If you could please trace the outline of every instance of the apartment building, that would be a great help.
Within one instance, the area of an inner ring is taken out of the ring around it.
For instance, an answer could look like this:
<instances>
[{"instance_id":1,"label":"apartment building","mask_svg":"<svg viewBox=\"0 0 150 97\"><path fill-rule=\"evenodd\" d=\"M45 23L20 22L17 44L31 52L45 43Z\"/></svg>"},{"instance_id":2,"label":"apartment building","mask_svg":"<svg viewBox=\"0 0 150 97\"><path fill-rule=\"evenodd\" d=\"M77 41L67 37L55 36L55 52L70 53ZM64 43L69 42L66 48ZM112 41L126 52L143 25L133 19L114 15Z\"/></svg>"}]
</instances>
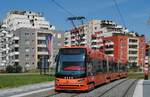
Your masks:
<instances>
[{"instance_id":1,"label":"apartment building","mask_svg":"<svg viewBox=\"0 0 150 97\"><path fill-rule=\"evenodd\" d=\"M63 42L64 40L64 45L67 46L71 46L71 33L68 31L67 30L64 34L64 38ZM72 45L74 45L73 43ZM72 40L73 40L73 39L72 38Z\"/></svg>"},{"instance_id":2,"label":"apartment building","mask_svg":"<svg viewBox=\"0 0 150 97\"><path fill-rule=\"evenodd\" d=\"M5 24L6 22L7 27L10 31L13 30L14 30L24 27L22 28L27 28L40 29L38 28L42 29L46 29L53 30L56 28L54 26L49 24L49 22L45 20L45 18L42 13L29 11L19 11L16 10L8 12L6 18L4 20Z\"/></svg>"},{"instance_id":3,"label":"apartment building","mask_svg":"<svg viewBox=\"0 0 150 97\"><path fill-rule=\"evenodd\" d=\"M104 42L104 46L102 47L102 51L104 51L107 55L112 56L117 59L118 59L123 62L127 62L132 66L140 66L144 65L145 53L145 37L143 36L129 36L125 34L117 34L119 35L114 35L110 37L107 37L103 38Z\"/></svg>"},{"instance_id":4,"label":"apartment building","mask_svg":"<svg viewBox=\"0 0 150 97\"><path fill-rule=\"evenodd\" d=\"M79 26L78 29L74 29L70 30L71 31L66 33L70 33L64 37L66 37L65 39L65 43L66 41L65 45L84 45L92 47L94 49L99 49L103 42L101 41L103 40L99 40L103 37L108 37L113 35L113 33L125 33L129 31L125 28L124 28L120 25L119 25L112 21L106 20L92 20L87 23Z\"/></svg>"},{"instance_id":5,"label":"apartment building","mask_svg":"<svg viewBox=\"0 0 150 97\"><path fill-rule=\"evenodd\" d=\"M12 36L12 35L8 29L7 29L6 25L2 24L1 23L0 32L0 66L1 68L0 69L3 69L4 70L9 62L9 54L8 56L9 50L9 41Z\"/></svg>"},{"instance_id":6,"label":"apartment building","mask_svg":"<svg viewBox=\"0 0 150 97\"><path fill-rule=\"evenodd\" d=\"M38 68L41 64L47 65L45 66L50 66L52 62L52 51L48 53L46 42L47 40L47 36L51 35L52 37L53 32L53 31L55 28L54 26L50 25L48 21L47 22L41 13L39 13L28 11L12 11L10 12L9 12L3 22L3 26L4 24L8 30L8 35L10 35L9 39L4 41L3 44L9 43L8 44L8 48L6 53L2 52L2 56L8 56L8 60L6 65L11 65L18 64L22 66L24 71L25 70L34 69ZM6 61L6 58L5 58L1 61ZM6 39L6 37L2 37L5 39ZM5 49L7 48L3 48L3 50ZM52 43L53 40L51 40ZM50 38L52 39L54 38Z\"/></svg>"},{"instance_id":7,"label":"apartment building","mask_svg":"<svg viewBox=\"0 0 150 97\"><path fill-rule=\"evenodd\" d=\"M64 46L64 39L65 33L60 31L55 31L53 34L53 64L52 65L54 68L56 63L54 62L55 58L58 53L59 49Z\"/></svg>"},{"instance_id":8,"label":"apartment building","mask_svg":"<svg viewBox=\"0 0 150 97\"><path fill-rule=\"evenodd\" d=\"M92 20L85 24L80 26L79 27L78 29L74 29L69 32L66 33L65 38L65 45L69 46L78 45L83 45L81 44L83 41L84 45L83 43L84 46L88 46L94 49L100 50L106 54L110 56L114 56L116 60L117 59L123 62L128 62L132 65L136 65L136 66L145 64L144 63L145 51L144 52L145 46L145 40L144 36L140 36L136 33L130 32L125 28L120 25L119 25L112 21L106 20ZM84 37L81 37L82 36Z\"/></svg>"},{"instance_id":9,"label":"apartment building","mask_svg":"<svg viewBox=\"0 0 150 97\"><path fill-rule=\"evenodd\" d=\"M150 62L150 45L149 40L146 44L145 55L145 64L148 64L149 66Z\"/></svg>"}]
</instances>

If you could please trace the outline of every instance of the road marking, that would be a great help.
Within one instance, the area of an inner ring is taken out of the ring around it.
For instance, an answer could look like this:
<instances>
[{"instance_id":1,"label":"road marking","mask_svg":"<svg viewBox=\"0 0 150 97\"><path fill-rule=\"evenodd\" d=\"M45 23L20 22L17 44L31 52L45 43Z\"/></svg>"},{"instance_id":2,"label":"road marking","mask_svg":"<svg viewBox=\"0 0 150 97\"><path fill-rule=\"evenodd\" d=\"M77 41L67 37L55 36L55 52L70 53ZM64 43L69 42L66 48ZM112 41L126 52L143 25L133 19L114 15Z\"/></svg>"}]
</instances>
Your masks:
<instances>
[{"instance_id":1,"label":"road marking","mask_svg":"<svg viewBox=\"0 0 150 97\"><path fill-rule=\"evenodd\" d=\"M142 80L138 81L138 82L135 89L133 96L134 97L143 97L143 81L145 80Z\"/></svg>"},{"instance_id":2,"label":"road marking","mask_svg":"<svg viewBox=\"0 0 150 97\"><path fill-rule=\"evenodd\" d=\"M20 97L30 95L32 94L41 92L54 89L54 87L50 87L52 88L49 88L38 90L25 93L14 95L9 97Z\"/></svg>"}]
</instances>

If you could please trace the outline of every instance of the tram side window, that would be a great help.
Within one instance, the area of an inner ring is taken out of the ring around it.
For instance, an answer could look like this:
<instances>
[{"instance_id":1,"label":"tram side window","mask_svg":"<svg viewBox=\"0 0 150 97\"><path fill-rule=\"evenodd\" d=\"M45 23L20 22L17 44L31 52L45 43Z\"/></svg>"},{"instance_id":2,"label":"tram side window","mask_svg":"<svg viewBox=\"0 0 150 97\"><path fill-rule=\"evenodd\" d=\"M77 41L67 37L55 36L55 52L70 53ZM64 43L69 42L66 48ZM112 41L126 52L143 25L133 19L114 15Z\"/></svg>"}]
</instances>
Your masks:
<instances>
[{"instance_id":1,"label":"tram side window","mask_svg":"<svg viewBox=\"0 0 150 97\"><path fill-rule=\"evenodd\" d=\"M115 72L118 72L118 63L115 63L115 67L114 65L115 69Z\"/></svg>"},{"instance_id":2,"label":"tram side window","mask_svg":"<svg viewBox=\"0 0 150 97\"><path fill-rule=\"evenodd\" d=\"M92 71L93 66L92 62L91 62L87 64L87 75L92 75L93 71L93 69Z\"/></svg>"},{"instance_id":3,"label":"tram side window","mask_svg":"<svg viewBox=\"0 0 150 97\"><path fill-rule=\"evenodd\" d=\"M100 60L98 62L98 66L97 69L98 67L98 72L103 72L103 62L104 61Z\"/></svg>"},{"instance_id":4,"label":"tram side window","mask_svg":"<svg viewBox=\"0 0 150 97\"><path fill-rule=\"evenodd\" d=\"M105 60L103 60L103 72L107 72L107 61Z\"/></svg>"},{"instance_id":5,"label":"tram side window","mask_svg":"<svg viewBox=\"0 0 150 97\"><path fill-rule=\"evenodd\" d=\"M98 71L98 67L97 69L98 64L98 60L92 60L93 68L92 70L94 74Z\"/></svg>"},{"instance_id":6,"label":"tram side window","mask_svg":"<svg viewBox=\"0 0 150 97\"><path fill-rule=\"evenodd\" d=\"M112 68L111 72L114 72L114 64L115 63L111 62L111 70Z\"/></svg>"},{"instance_id":7,"label":"tram side window","mask_svg":"<svg viewBox=\"0 0 150 97\"><path fill-rule=\"evenodd\" d=\"M127 68L126 63L123 67L123 71L127 71Z\"/></svg>"},{"instance_id":8,"label":"tram side window","mask_svg":"<svg viewBox=\"0 0 150 97\"><path fill-rule=\"evenodd\" d=\"M122 71L122 65L123 64L119 63L119 71Z\"/></svg>"},{"instance_id":9,"label":"tram side window","mask_svg":"<svg viewBox=\"0 0 150 97\"><path fill-rule=\"evenodd\" d=\"M113 67L112 64L113 66L112 62L109 62L109 71L112 72L113 72Z\"/></svg>"},{"instance_id":10,"label":"tram side window","mask_svg":"<svg viewBox=\"0 0 150 97\"><path fill-rule=\"evenodd\" d=\"M116 72L116 63L114 61L112 64L112 72Z\"/></svg>"}]
</instances>

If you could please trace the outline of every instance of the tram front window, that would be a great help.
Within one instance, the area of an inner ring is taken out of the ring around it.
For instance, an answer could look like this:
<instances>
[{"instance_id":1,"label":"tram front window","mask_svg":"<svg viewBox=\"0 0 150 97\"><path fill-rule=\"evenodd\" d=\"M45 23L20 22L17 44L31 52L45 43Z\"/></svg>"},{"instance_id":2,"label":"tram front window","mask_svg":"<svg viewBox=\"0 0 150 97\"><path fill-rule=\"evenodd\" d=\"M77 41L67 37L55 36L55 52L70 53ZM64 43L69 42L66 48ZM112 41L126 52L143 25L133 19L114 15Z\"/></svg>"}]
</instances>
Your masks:
<instances>
[{"instance_id":1,"label":"tram front window","mask_svg":"<svg viewBox=\"0 0 150 97\"><path fill-rule=\"evenodd\" d=\"M85 69L86 71L85 66L85 50L80 48L81 49L77 48L79 49L72 48L74 49L70 48L72 49L61 49L59 52L59 57L57 61L56 74L56 75L67 76L77 76L84 75L85 73Z\"/></svg>"},{"instance_id":2,"label":"tram front window","mask_svg":"<svg viewBox=\"0 0 150 97\"><path fill-rule=\"evenodd\" d=\"M58 66L57 73L59 73L63 75L73 75L84 74L85 73L85 69L84 62L80 61L64 61L60 62L60 64Z\"/></svg>"}]
</instances>

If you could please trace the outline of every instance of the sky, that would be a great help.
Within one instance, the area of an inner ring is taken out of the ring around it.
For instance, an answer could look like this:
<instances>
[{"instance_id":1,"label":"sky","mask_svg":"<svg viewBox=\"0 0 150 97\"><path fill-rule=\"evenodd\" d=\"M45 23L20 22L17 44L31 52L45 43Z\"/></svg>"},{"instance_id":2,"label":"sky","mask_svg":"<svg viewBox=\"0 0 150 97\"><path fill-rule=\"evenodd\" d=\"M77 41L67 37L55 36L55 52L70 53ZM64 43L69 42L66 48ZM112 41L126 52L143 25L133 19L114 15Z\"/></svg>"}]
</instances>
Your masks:
<instances>
[{"instance_id":1,"label":"sky","mask_svg":"<svg viewBox=\"0 0 150 97\"><path fill-rule=\"evenodd\" d=\"M66 19L71 16L62 9L56 5L53 1L53 0L1 0L0 9L0 20L1 20L5 17L7 12L11 10L25 10L30 11L41 12L45 15L44 16L51 24L55 26L57 30L64 31L65 31L71 28L72 26L70 22ZM76 16L85 16L86 18L85 22L89 21L93 19L104 19L111 20L117 23L117 24L124 25L124 24L121 19L115 6L114 0L54 0L57 2L63 6L66 9ZM150 5L150 0L116 0L118 4L120 11L121 12L125 22L125 26L130 30L128 31L134 31L140 33L138 34L143 34L148 38L150 38L150 24L147 23L148 19L150 16L150 8L149 3Z\"/></svg>"}]
</instances>

